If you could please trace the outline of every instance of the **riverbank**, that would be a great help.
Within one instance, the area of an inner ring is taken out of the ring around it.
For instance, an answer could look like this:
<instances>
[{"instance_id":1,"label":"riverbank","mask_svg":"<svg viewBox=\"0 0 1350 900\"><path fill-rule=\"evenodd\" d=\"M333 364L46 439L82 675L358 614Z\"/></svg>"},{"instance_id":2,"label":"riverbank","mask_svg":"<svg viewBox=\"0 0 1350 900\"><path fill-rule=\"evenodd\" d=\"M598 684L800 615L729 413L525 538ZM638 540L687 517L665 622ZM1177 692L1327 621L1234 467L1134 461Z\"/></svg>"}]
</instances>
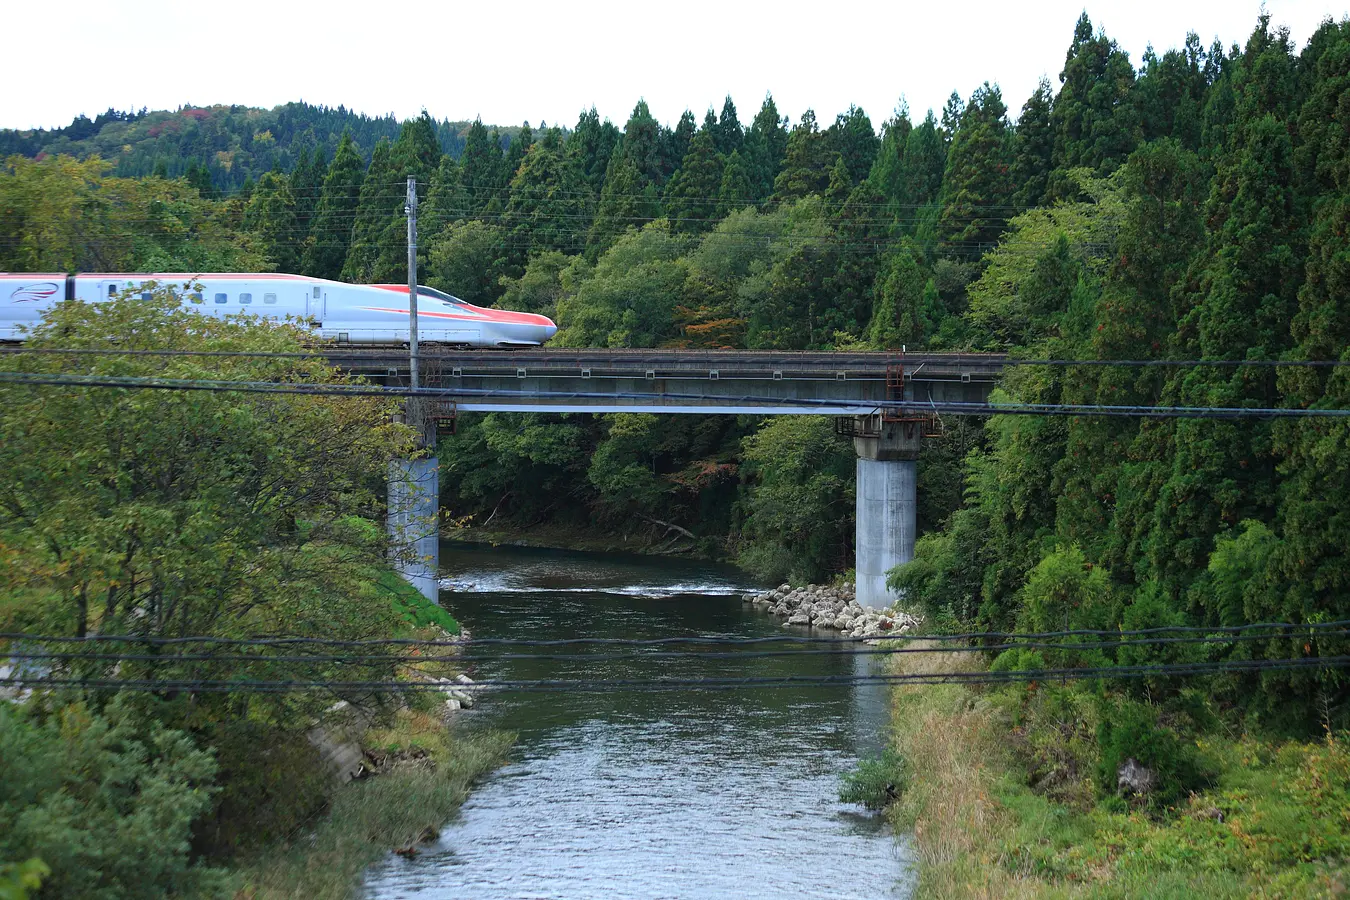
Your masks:
<instances>
[{"instance_id":1,"label":"riverbank","mask_svg":"<svg viewBox=\"0 0 1350 900\"><path fill-rule=\"evenodd\" d=\"M504 731L460 729L454 723L458 709L474 702L451 677L444 691L414 694L409 707L397 710L381 724L325 733L320 742L332 746L323 754L330 767L339 759L347 761L348 771L333 771L335 780L355 772L360 776L334 788L324 813L286 840L235 866L240 898L271 900L294 898L344 900L357 894L361 878L368 866L391 852L414 857L463 804L474 782L503 763L515 737ZM391 570L381 570L374 582L388 597L401 625L394 636L439 639L468 634L447 610L433 603Z\"/></svg>"},{"instance_id":2,"label":"riverbank","mask_svg":"<svg viewBox=\"0 0 1350 900\"><path fill-rule=\"evenodd\" d=\"M905 685L892 691L894 742L903 770L895 778L905 786L890 813L897 831L911 831L918 862L918 896L937 898L1017 897L1034 898L1091 897L1152 898L1329 897L1350 895L1350 745L1344 735L1315 742L1272 742L1245 735L1208 734L1194 739L1194 751L1207 768L1205 785L1166 804L1145 805L1140 798L1103 797L1097 778L1100 759L1093 699L1080 690L1025 687L979 690L957 685ZM895 670L906 673L975 670L977 654L934 653L899 656Z\"/></svg>"},{"instance_id":3,"label":"riverbank","mask_svg":"<svg viewBox=\"0 0 1350 900\"><path fill-rule=\"evenodd\" d=\"M722 556L707 551L707 540L692 541L677 533L663 533L661 526L645 524L629 533L619 534L575 527L540 524L524 529L482 527L443 528L442 539L468 544L564 550L595 553L624 553L657 556L666 556L705 560L720 560Z\"/></svg>"},{"instance_id":4,"label":"riverbank","mask_svg":"<svg viewBox=\"0 0 1350 900\"><path fill-rule=\"evenodd\" d=\"M237 897L252 900L344 900L357 894L365 868L391 852L415 857L465 801L474 782L503 763L514 736L497 730L466 733L448 727L437 715L403 710L389 727L369 731L361 742L369 757L376 755L382 760L381 772L338 788L324 817L286 843L270 849L238 869L240 887Z\"/></svg>"}]
</instances>

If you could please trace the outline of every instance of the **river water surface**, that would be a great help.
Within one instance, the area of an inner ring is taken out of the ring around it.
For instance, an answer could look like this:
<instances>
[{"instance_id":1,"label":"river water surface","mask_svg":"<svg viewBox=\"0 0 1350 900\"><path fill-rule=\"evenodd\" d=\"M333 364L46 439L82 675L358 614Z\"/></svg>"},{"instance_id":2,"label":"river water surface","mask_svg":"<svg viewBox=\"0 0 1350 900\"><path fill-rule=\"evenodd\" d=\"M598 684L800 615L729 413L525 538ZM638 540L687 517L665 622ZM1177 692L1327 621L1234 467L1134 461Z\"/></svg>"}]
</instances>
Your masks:
<instances>
[{"instance_id":1,"label":"river water surface","mask_svg":"<svg viewBox=\"0 0 1350 900\"><path fill-rule=\"evenodd\" d=\"M462 727L500 727L520 734L511 763L478 787L438 840L411 861L391 856L367 875L370 898L578 898L879 898L905 895L908 866L904 848L879 819L837 799L840 775L880 748L888 716L884 688L867 685L655 692L613 689L598 693L494 693L459 718ZM778 622L740 602L740 592L758 587L738 570L696 562L447 544L442 548L443 600L476 638L654 638L699 635L754 637L784 633ZM843 652L754 659L502 660L476 664L474 679L633 679L845 674L869 671L869 658ZM614 654L616 647L556 647L556 652ZM492 653L496 645L481 645L474 654Z\"/></svg>"}]
</instances>

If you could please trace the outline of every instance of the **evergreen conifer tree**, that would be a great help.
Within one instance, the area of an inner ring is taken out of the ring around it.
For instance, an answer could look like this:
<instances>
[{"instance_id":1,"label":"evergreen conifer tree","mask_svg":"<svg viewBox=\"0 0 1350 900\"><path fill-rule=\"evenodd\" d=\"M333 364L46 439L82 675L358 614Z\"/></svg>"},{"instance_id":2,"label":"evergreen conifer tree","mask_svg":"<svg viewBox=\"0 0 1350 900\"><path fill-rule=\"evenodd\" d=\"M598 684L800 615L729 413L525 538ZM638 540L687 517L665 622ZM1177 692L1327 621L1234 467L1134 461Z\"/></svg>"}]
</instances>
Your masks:
<instances>
[{"instance_id":1,"label":"evergreen conifer tree","mask_svg":"<svg viewBox=\"0 0 1350 900\"><path fill-rule=\"evenodd\" d=\"M474 120L466 135L465 146L460 158L460 184L471 215L481 214L487 209L500 192L503 183L501 177L504 165L500 144L493 139L481 120Z\"/></svg>"},{"instance_id":2,"label":"evergreen conifer tree","mask_svg":"<svg viewBox=\"0 0 1350 900\"><path fill-rule=\"evenodd\" d=\"M310 240L304 251L301 264L301 273L315 277L334 279L339 276L348 253L356 210L364 177L364 165L349 132L344 131L333 160L327 168L310 235Z\"/></svg>"},{"instance_id":3,"label":"evergreen conifer tree","mask_svg":"<svg viewBox=\"0 0 1350 900\"><path fill-rule=\"evenodd\" d=\"M775 182L785 158L788 133L785 120L779 113L771 95L766 97L745 138L744 156L749 172L756 202L767 200L774 191Z\"/></svg>"},{"instance_id":4,"label":"evergreen conifer tree","mask_svg":"<svg viewBox=\"0 0 1350 900\"><path fill-rule=\"evenodd\" d=\"M376 280L374 276L381 256L381 246L391 219L399 214L406 197L406 184L399 180L391 159L391 144L382 140L373 151L371 161L361 186L352 226L350 247L340 275L343 280L355 283L370 283Z\"/></svg>"},{"instance_id":5,"label":"evergreen conifer tree","mask_svg":"<svg viewBox=\"0 0 1350 900\"><path fill-rule=\"evenodd\" d=\"M722 180L718 190L719 206L719 215L723 216L755 203L755 189L750 168L740 150L732 152L723 169Z\"/></svg>"},{"instance_id":6,"label":"evergreen conifer tree","mask_svg":"<svg viewBox=\"0 0 1350 900\"><path fill-rule=\"evenodd\" d=\"M680 167L667 185L665 196L665 214L671 221L672 232L698 233L709 230L715 225L719 205L718 200L723 178L724 162L715 145L717 123L713 121L710 129L707 124L694 137Z\"/></svg>"},{"instance_id":7,"label":"evergreen conifer tree","mask_svg":"<svg viewBox=\"0 0 1350 900\"><path fill-rule=\"evenodd\" d=\"M275 172L266 172L258 181L246 207L244 227L257 235L264 253L280 272L295 272L302 243L297 238L297 224L294 199L285 176Z\"/></svg>"},{"instance_id":8,"label":"evergreen conifer tree","mask_svg":"<svg viewBox=\"0 0 1350 900\"><path fill-rule=\"evenodd\" d=\"M955 245L959 254L979 256L997 240L1009 218L1007 207L1013 192L1011 142L1004 105L998 88L986 83L974 92L963 113L949 150L943 184L943 208L939 224L939 233L942 239Z\"/></svg>"},{"instance_id":9,"label":"evergreen conifer tree","mask_svg":"<svg viewBox=\"0 0 1350 900\"><path fill-rule=\"evenodd\" d=\"M593 107L580 115L578 122L568 139L566 152L573 157L594 194L598 195L602 188L611 156L621 137L619 130L607 118L602 124L596 109ZM692 113L689 117L689 134L694 133Z\"/></svg>"},{"instance_id":10,"label":"evergreen conifer tree","mask_svg":"<svg viewBox=\"0 0 1350 900\"><path fill-rule=\"evenodd\" d=\"M1085 11L1076 24L1073 42L1068 52L1064 69L1060 76L1062 86L1051 111L1051 125L1054 138L1051 173L1048 189L1051 198L1071 198L1077 190L1068 173L1073 168L1086 167L1104 175L1115 171L1139 142L1141 133L1133 94L1135 75L1127 55L1102 33L1095 34Z\"/></svg>"},{"instance_id":11,"label":"evergreen conifer tree","mask_svg":"<svg viewBox=\"0 0 1350 900\"><path fill-rule=\"evenodd\" d=\"M774 182L774 197L779 200L788 200L823 193L829 183L829 175L833 160L831 151L824 135L819 129L814 111L809 109L803 115L801 121L789 135L782 169Z\"/></svg>"},{"instance_id":12,"label":"evergreen conifer tree","mask_svg":"<svg viewBox=\"0 0 1350 900\"><path fill-rule=\"evenodd\" d=\"M1052 161L1053 139L1050 118L1053 97L1049 80L1043 77L1034 92L1023 105L1013 136L1013 177L1015 188L1011 203L1020 208L1039 206L1043 202Z\"/></svg>"},{"instance_id":13,"label":"evergreen conifer tree","mask_svg":"<svg viewBox=\"0 0 1350 900\"><path fill-rule=\"evenodd\" d=\"M697 130L696 122L693 114L690 110L686 109L674 129L668 133L668 146L666 151L664 168L667 176L673 175L678 169L689 149L690 144Z\"/></svg>"},{"instance_id":14,"label":"evergreen conifer tree","mask_svg":"<svg viewBox=\"0 0 1350 900\"><path fill-rule=\"evenodd\" d=\"M825 132L827 144L830 150L842 157L852 185L861 182L870 172L879 150L880 141L874 131L869 118L862 109L850 104L849 111L838 115L834 124Z\"/></svg>"},{"instance_id":15,"label":"evergreen conifer tree","mask_svg":"<svg viewBox=\"0 0 1350 900\"><path fill-rule=\"evenodd\" d=\"M726 95L714 133L714 141L717 152L725 157L738 150L742 147L744 140L744 134L741 124L738 119L736 108L730 96Z\"/></svg>"}]
</instances>

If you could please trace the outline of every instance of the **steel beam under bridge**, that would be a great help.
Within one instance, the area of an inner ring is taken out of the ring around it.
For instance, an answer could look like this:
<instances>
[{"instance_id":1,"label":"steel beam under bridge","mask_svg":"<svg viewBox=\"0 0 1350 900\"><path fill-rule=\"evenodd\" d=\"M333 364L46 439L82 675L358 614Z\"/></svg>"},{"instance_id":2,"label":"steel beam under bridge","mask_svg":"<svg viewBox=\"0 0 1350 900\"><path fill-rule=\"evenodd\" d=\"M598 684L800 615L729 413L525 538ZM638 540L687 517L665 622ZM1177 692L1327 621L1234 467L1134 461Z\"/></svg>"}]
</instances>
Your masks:
<instances>
[{"instance_id":1,"label":"steel beam under bridge","mask_svg":"<svg viewBox=\"0 0 1350 900\"><path fill-rule=\"evenodd\" d=\"M452 391L456 411L566 412L579 413L635 412L702 414L804 414L846 416L865 414L900 400L915 402L984 402L1001 375L1006 357L1001 354L618 350L460 350L426 348L422 361L422 385ZM329 354L334 365L390 383L403 383L408 375L407 358L396 353L333 348Z\"/></svg>"}]
</instances>

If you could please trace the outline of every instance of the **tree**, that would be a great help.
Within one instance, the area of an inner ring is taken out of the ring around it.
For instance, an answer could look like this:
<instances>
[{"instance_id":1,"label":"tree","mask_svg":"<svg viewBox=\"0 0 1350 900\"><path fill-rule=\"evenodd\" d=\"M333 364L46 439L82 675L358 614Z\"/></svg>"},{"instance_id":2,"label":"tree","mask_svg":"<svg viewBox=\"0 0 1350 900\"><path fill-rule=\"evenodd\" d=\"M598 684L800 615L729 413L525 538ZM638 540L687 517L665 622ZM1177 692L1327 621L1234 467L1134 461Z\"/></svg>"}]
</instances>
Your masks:
<instances>
[{"instance_id":1,"label":"tree","mask_svg":"<svg viewBox=\"0 0 1350 900\"><path fill-rule=\"evenodd\" d=\"M666 186L665 211L675 231L693 233L710 230L715 223L718 209L718 197L722 184L724 164L715 144L717 134L706 125L694 137L679 169Z\"/></svg>"},{"instance_id":2,"label":"tree","mask_svg":"<svg viewBox=\"0 0 1350 900\"><path fill-rule=\"evenodd\" d=\"M1232 146L1213 180L1208 216L1219 225L1210 240L1202 273L1179 324L1185 350L1207 359L1275 359L1289 349L1289 325L1302 281L1301 250L1304 222L1295 183L1295 167L1287 115L1293 110L1295 62L1287 34L1271 34L1264 16L1248 43L1235 75L1237 107ZM1160 582L1171 597L1184 591L1213 548L1216 535L1246 519L1269 520L1275 501L1276 475L1269 422L1190 420L1176 424L1171 471L1160 490L1150 555ZM1206 369L1177 373L1163 392L1184 406L1260 406L1266 403L1268 386L1263 375L1250 369Z\"/></svg>"},{"instance_id":3,"label":"tree","mask_svg":"<svg viewBox=\"0 0 1350 900\"><path fill-rule=\"evenodd\" d=\"M590 225L596 208L583 174L574 156L564 154L559 134L551 129L544 139L534 144L525 156L512 180L505 218L509 228L512 256L519 264L536 253L548 250L559 250L575 253L585 249L584 236Z\"/></svg>"},{"instance_id":4,"label":"tree","mask_svg":"<svg viewBox=\"0 0 1350 900\"><path fill-rule=\"evenodd\" d=\"M574 160L594 194L598 195L602 189L611 156L621 137L621 132L607 119L601 124L597 110L593 107L582 113L567 142L566 154ZM690 120L690 135L693 130L692 114Z\"/></svg>"},{"instance_id":5,"label":"tree","mask_svg":"<svg viewBox=\"0 0 1350 900\"><path fill-rule=\"evenodd\" d=\"M830 169L833 163L832 152L825 137L819 130L814 112L808 109L803 115L801 121L788 138L783 167L774 182L774 195L777 200L788 200L823 193L828 185Z\"/></svg>"},{"instance_id":6,"label":"tree","mask_svg":"<svg viewBox=\"0 0 1350 900\"><path fill-rule=\"evenodd\" d=\"M43 859L49 871L41 890L76 900L108 900L190 896L227 898L234 895L224 871L194 861L190 843L193 828L211 809L217 765L210 753L195 746L190 736L137 712L125 695L118 697L101 713L76 702L47 719L0 703L0 753L6 761L7 776L0 784L0 859Z\"/></svg>"},{"instance_id":7,"label":"tree","mask_svg":"<svg viewBox=\"0 0 1350 900\"><path fill-rule=\"evenodd\" d=\"M844 161L850 180L849 189L868 176L878 153L880 141L874 131L869 118L862 109L850 104L849 111L838 115L835 122L825 133L827 146Z\"/></svg>"},{"instance_id":8,"label":"tree","mask_svg":"<svg viewBox=\"0 0 1350 900\"><path fill-rule=\"evenodd\" d=\"M305 248L301 264L301 273L312 276L331 279L337 277L347 256L351 238L353 221L358 205L364 174L362 162L349 133L344 132L332 162L328 166L316 211L310 242Z\"/></svg>"},{"instance_id":9,"label":"tree","mask_svg":"<svg viewBox=\"0 0 1350 900\"><path fill-rule=\"evenodd\" d=\"M738 118L736 108L730 96L727 94L713 134L715 147L718 153L725 157L742 148L744 140L744 133Z\"/></svg>"},{"instance_id":10,"label":"tree","mask_svg":"<svg viewBox=\"0 0 1350 900\"><path fill-rule=\"evenodd\" d=\"M689 149L690 144L698 129L696 121L692 112L686 109L674 129L668 133L667 149L665 154L664 173L668 178L676 172Z\"/></svg>"},{"instance_id":11,"label":"tree","mask_svg":"<svg viewBox=\"0 0 1350 900\"><path fill-rule=\"evenodd\" d=\"M471 215L483 214L500 194L507 181L504 171L504 161L500 144L492 139L482 121L476 119L469 129L465 141L465 146L460 158L460 183Z\"/></svg>"},{"instance_id":12,"label":"tree","mask_svg":"<svg viewBox=\"0 0 1350 900\"><path fill-rule=\"evenodd\" d=\"M303 245L297 222L296 203L285 177L275 172L264 173L256 186L248 203L244 226L258 235L261 249L274 266L284 272L293 272L297 267L300 249Z\"/></svg>"},{"instance_id":13,"label":"tree","mask_svg":"<svg viewBox=\"0 0 1350 900\"><path fill-rule=\"evenodd\" d=\"M1043 77L1039 82L1037 88L1023 105L1013 136L1013 150L1012 173L1015 190L1011 198L1012 204L1019 208L1038 206L1043 202L1052 162L1054 141L1051 120L1053 97L1049 80Z\"/></svg>"},{"instance_id":14,"label":"tree","mask_svg":"<svg viewBox=\"0 0 1350 900\"><path fill-rule=\"evenodd\" d=\"M876 155L868 176L874 190L894 204L901 205L907 202L905 178L906 144L913 126L909 118L908 105L902 100L893 117L885 123Z\"/></svg>"},{"instance_id":15,"label":"tree","mask_svg":"<svg viewBox=\"0 0 1350 900\"><path fill-rule=\"evenodd\" d=\"M947 157L943 186L943 207L939 227L941 237L955 248L958 254L979 255L997 240L1009 218L1007 207L1013 192L1011 141L1006 119L1006 110L998 89L986 83L973 93L969 104L963 111L958 129L952 140Z\"/></svg>"},{"instance_id":16,"label":"tree","mask_svg":"<svg viewBox=\"0 0 1350 900\"><path fill-rule=\"evenodd\" d=\"M852 448L838 438L827 418L810 416L777 416L744 441L743 453L749 481L744 502L745 518L742 530L745 542L739 555L740 563L765 578L816 581L850 555L853 526L853 472L855 464Z\"/></svg>"},{"instance_id":17,"label":"tree","mask_svg":"<svg viewBox=\"0 0 1350 900\"><path fill-rule=\"evenodd\" d=\"M508 247L508 233L500 226L476 220L450 223L435 239L431 246L428 284L478 306L490 306L501 294L500 279L511 270L512 255Z\"/></svg>"},{"instance_id":18,"label":"tree","mask_svg":"<svg viewBox=\"0 0 1350 900\"><path fill-rule=\"evenodd\" d=\"M772 193L786 153L788 134L786 119L780 115L771 96L767 95L745 138L745 158L750 174L754 197L757 203L767 199Z\"/></svg>"},{"instance_id":19,"label":"tree","mask_svg":"<svg viewBox=\"0 0 1350 900\"><path fill-rule=\"evenodd\" d=\"M1078 166L1090 168L1101 174L1110 174L1121 165L1141 139L1138 110L1133 101L1134 70L1126 54L1102 33L1095 34L1085 11L1079 18L1060 79L1062 86L1052 108L1051 121L1054 138L1052 157L1053 169L1048 189L1053 198L1067 198L1075 189L1067 173Z\"/></svg>"},{"instance_id":20,"label":"tree","mask_svg":"<svg viewBox=\"0 0 1350 900\"><path fill-rule=\"evenodd\" d=\"M941 316L941 309L935 284L923 269L910 248L906 247L892 255L886 268L868 333L869 342L879 349L898 349L906 345L921 349L927 336L934 332Z\"/></svg>"},{"instance_id":21,"label":"tree","mask_svg":"<svg viewBox=\"0 0 1350 900\"><path fill-rule=\"evenodd\" d=\"M383 142L375 147L368 170L361 184L352 226L351 243L340 276L344 280L357 283L374 283L383 252L390 225L400 213L406 196L406 187L397 180L392 160L390 144Z\"/></svg>"},{"instance_id":22,"label":"tree","mask_svg":"<svg viewBox=\"0 0 1350 900\"><path fill-rule=\"evenodd\" d=\"M719 212L722 217L730 212L753 204L755 199L755 186L752 179L752 173L748 163L740 151L733 151L722 171L722 179L718 189Z\"/></svg>"},{"instance_id":23,"label":"tree","mask_svg":"<svg viewBox=\"0 0 1350 900\"><path fill-rule=\"evenodd\" d=\"M681 258L684 242L672 235L665 222L653 222L623 235L600 257L591 276L578 285L575 296L561 298L558 304L559 344L563 346L628 348L653 347L674 336L674 311L681 299L688 266Z\"/></svg>"}]
</instances>

